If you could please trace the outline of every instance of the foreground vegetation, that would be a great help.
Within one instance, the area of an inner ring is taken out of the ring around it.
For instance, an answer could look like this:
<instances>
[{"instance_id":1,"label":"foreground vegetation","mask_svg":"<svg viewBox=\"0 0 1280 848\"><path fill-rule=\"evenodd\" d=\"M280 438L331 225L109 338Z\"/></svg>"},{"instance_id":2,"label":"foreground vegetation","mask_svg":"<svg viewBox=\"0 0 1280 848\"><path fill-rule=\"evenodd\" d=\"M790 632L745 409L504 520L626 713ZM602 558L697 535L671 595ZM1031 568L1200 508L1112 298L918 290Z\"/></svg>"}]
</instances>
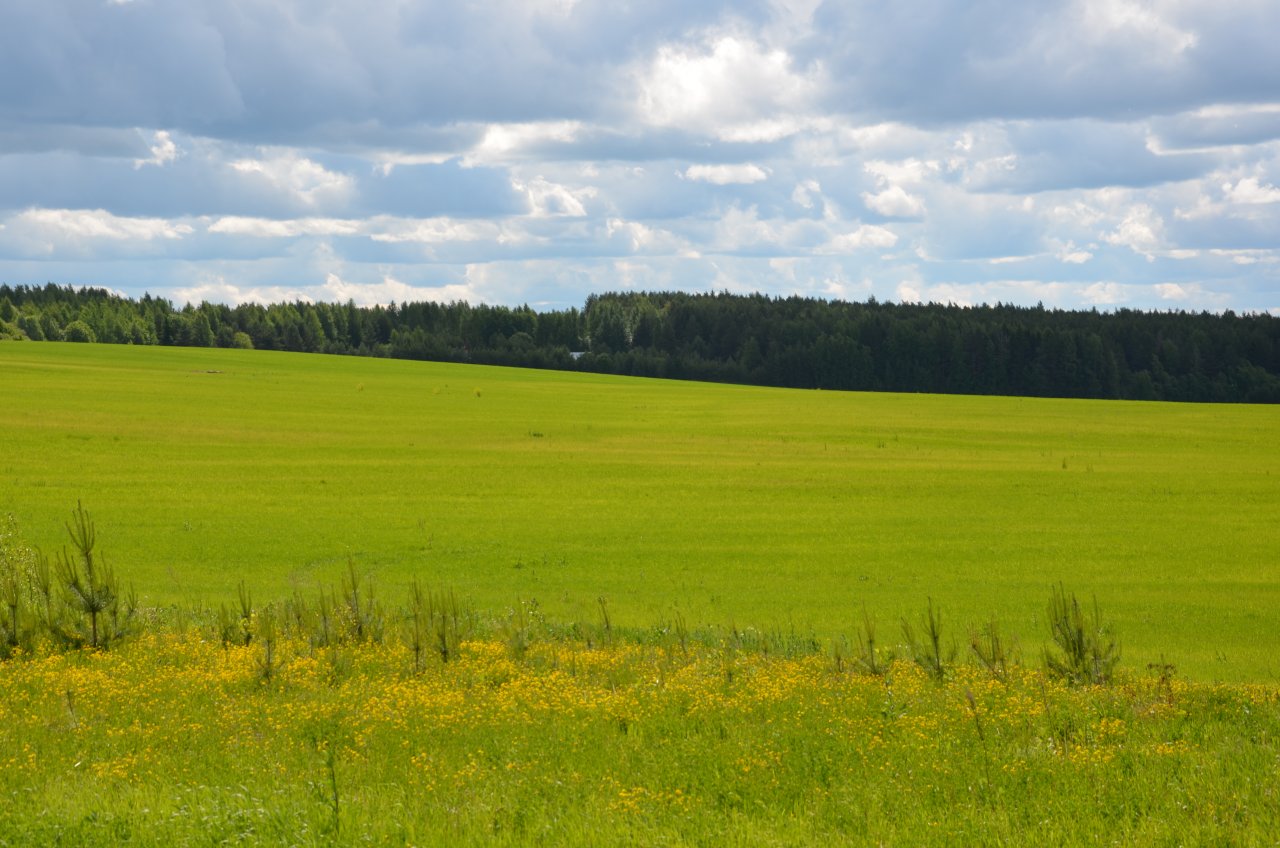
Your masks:
<instances>
[{"instance_id":1,"label":"foreground vegetation","mask_svg":"<svg viewBox=\"0 0 1280 848\"><path fill-rule=\"evenodd\" d=\"M643 627L681 615L688 623L810 634L825 642L858 629L863 606L890 623L916 613L928 596L959 625L996 619L1032 653L1043 638L1046 587L1062 583L1084 597L1099 596L1124 639L1124 665L1137 672L1165 657L1193 680L1276 681L1280 599L1280 408L1266 406L1194 405L791 391L495 368L268 352L45 343L0 345L0 369L8 402L0 413L0 507L54 563L68 539L64 525L77 500L93 513L106 559L134 584L141 607L219 604L242 582L259 598L282 598L337 583L350 560L384 586L449 585L480 609L502 609L531 598L555 621L593 621L602 594L619 626Z\"/></svg>"},{"instance_id":2,"label":"foreground vegetation","mask_svg":"<svg viewBox=\"0 0 1280 848\"><path fill-rule=\"evenodd\" d=\"M112 649L21 657L0 664L0 844L488 844L919 845L1273 844L1280 822L1280 690L1274 686L1199 684L1153 674L1105 686L1072 686L1031 668L1013 667L999 677L972 663L951 667L940 681L917 664L900 658L875 674L824 652L763 650L747 632L683 643L668 630L637 639L537 635L524 642L501 630L465 639L446 662L435 652L420 666L408 640L323 645L293 629L238 645L224 642L213 625L155 626Z\"/></svg>"},{"instance_id":3,"label":"foreground vegetation","mask_svg":"<svg viewBox=\"0 0 1280 848\"><path fill-rule=\"evenodd\" d=\"M11 516L0 529L0 844L807 845L856 844L954 845L1273 844L1280 820L1280 685L1188 681L1170 661L1124 666L1113 622L1060 584L1031 612L1036 640L1017 640L998 619L968 625L932 598L900 621L864 606L855 629L829 638L793 628L695 627L675 608L650 627L619 626L609 600L597 597L591 619L556 620L532 598L486 613L415 578L397 604L351 558L339 585L302 587L265 605L245 583L218 603L146 604L103 555L98 523L79 505L61 520L62 541L52 559L34 548Z\"/></svg>"},{"instance_id":4,"label":"foreground vegetation","mask_svg":"<svg viewBox=\"0 0 1280 848\"><path fill-rule=\"evenodd\" d=\"M971 630L962 657L943 613L930 601L918 619L901 621L901 640L890 646L868 613L856 638L824 644L791 634L690 629L680 617L641 631L617 629L602 598L594 623L550 623L532 601L488 617L414 582L404 604L388 606L353 566L340 588L261 606L243 586L231 607L151 610L124 601L116 575L102 566L93 520L79 507L66 527L70 543L55 571L8 526L0 548L0 798L0 844L153 845L211 844L920 845L1272 844L1280 822L1280 686L1187 683L1166 663L1138 675L1116 674L1117 645L1101 615L1059 587L1050 592L1043 663L1020 664L995 623Z\"/></svg>"}]
</instances>

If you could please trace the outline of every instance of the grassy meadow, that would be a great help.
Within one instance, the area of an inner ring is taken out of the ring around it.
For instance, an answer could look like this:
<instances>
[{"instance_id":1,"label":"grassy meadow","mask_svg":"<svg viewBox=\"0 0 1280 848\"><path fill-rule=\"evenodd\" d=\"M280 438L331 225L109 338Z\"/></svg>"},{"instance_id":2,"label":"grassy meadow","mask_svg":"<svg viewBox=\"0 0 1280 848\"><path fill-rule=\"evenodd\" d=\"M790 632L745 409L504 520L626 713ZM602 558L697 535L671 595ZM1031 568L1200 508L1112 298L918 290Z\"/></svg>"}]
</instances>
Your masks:
<instances>
[{"instance_id":1,"label":"grassy meadow","mask_svg":"<svg viewBox=\"0 0 1280 848\"><path fill-rule=\"evenodd\" d=\"M531 598L554 621L594 620L601 595L620 626L647 627L677 617L694 625L745 626L831 638L856 631L866 609L893 639L900 616L919 613L930 596L956 636L969 624L997 618L1034 661L1047 637L1044 614L1049 588L1059 581L1085 598L1095 594L1123 643L1125 667L1139 670L1163 657L1193 680L1276 681L1280 666L1280 410L1273 407L810 392L467 366L247 351L15 343L0 345L0 513L12 513L26 539L51 554L64 544L69 513L80 500L97 521L101 551L148 606L229 602L242 579L258 598L284 597L334 583L350 561L397 599L410 579L452 590L479 609L501 610Z\"/></svg>"},{"instance_id":2,"label":"grassy meadow","mask_svg":"<svg viewBox=\"0 0 1280 848\"><path fill-rule=\"evenodd\" d=\"M296 636L278 638L272 677L264 680L263 650L169 631L148 633L109 652L60 654L0 664L0 844L43 845L822 845L1273 845L1280 828L1280 690L1273 686L1190 683L1149 677L1112 687L1068 688L1026 668L996 678L964 665L939 684L910 662L896 661L881 678L842 669L821 655L788 656L720 647L543 640L516 651L509 636L469 639L447 665L436 661L417 674L404 643L318 647Z\"/></svg>"},{"instance_id":3,"label":"grassy meadow","mask_svg":"<svg viewBox=\"0 0 1280 848\"><path fill-rule=\"evenodd\" d=\"M804 392L267 352L29 344L0 344L0 845L837 845L1274 845L1280 828L1280 667L1274 657L1280 628L1277 413L1273 408ZM1085 601L1086 617L1060 632L1065 676L1045 664L1054 585L1059 621L1068 621L1072 593ZM105 559L139 596L123 604L90 565ZM1112 675L1108 632L1122 641L1121 667ZM1096 594L1106 627L1087 617Z\"/></svg>"}]
</instances>

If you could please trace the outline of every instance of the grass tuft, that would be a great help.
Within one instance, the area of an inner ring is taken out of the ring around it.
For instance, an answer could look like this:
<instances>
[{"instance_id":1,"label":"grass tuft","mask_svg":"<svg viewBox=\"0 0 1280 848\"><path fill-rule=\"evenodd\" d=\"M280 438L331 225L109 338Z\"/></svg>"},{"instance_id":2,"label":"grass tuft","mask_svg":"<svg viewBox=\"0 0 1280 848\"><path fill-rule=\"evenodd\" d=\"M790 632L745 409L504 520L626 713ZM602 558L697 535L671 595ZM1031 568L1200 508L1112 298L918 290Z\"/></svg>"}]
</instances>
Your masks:
<instances>
[{"instance_id":1,"label":"grass tuft","mask_svg":"<svg viewBox=\"0 0 1280 848\"><path fill-rule=\"evenodd\" d=\"M1057 650L1046 649L1044 656L1045 665L1051 675L1075 685L1101 685L1111 682L1120 659L1120 647L1111 634L1109 626L1104 623L1095 596L1091 616L1086 616L1074 594L1069 595L1060 584L1052 589L1048 610L1050 633Z\"/></svg>"}]
</instances>

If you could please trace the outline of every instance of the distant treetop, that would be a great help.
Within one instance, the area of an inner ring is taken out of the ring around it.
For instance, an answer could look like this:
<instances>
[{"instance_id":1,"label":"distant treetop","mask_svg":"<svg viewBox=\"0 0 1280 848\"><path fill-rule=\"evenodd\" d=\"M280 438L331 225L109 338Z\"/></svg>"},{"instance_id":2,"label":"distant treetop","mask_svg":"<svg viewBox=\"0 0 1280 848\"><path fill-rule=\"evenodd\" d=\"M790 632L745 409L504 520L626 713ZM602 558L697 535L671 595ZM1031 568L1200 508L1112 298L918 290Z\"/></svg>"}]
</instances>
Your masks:
<instances>
[{"instance_id":1,"label":"distant treetop","mask_svg":"<svg viewBox=\"0 0 1280 848\"><path fill-rule=\"evenodd\" d=\"M797 297L674 292L608 293L590 296L582 308L537 312L529 308L428 302L361 307L348 303L209 304L182 306L148 295L136 301L102 289L49 285L38 287L0 285L0 339L67 340L109 343L254 348L492 364L802 388L1224 402L1280 402L1280 319L1264 314L1061 310L1000 304L970 307L936 304L857 303Z\"/></svg>"}]
</instances>

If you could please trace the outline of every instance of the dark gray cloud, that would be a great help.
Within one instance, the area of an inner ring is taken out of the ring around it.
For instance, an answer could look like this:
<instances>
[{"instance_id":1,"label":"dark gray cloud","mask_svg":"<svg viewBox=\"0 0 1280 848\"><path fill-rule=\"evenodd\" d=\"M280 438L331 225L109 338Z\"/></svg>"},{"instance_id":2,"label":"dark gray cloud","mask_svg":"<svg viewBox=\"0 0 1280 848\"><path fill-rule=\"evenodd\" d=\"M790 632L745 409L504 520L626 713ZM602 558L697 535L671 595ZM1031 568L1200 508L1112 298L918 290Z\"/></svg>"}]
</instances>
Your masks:
<instances>
[{"instance_id":1,"label":"dark gray cloud","mask_svg":"<svg viewBox=\"0 0 1280 848\"><path fill-rule=\"evenodd\" d=\"M1206 175L1218 162L1218 157L1197 153L1159 153L1150 146L1150 131L1144 124L1126 124L1086 119L1070 120L1018 121L1005 125L1008 149L1015 158L1007 169L988 172L974 182L975 188L986 190L1029 192L1076 188L1098 188L1110 186L1141 187L1192 179Z\"/></svg>"},{"instance_id":2,"label":"dark gray cloud","mask_svg":"<svg viewBox=\"0 0 1280 848\"><path fill-rule=\"evenodd\" d=\"M179 127L196 130L246 114L240 88L228 65L225 35L197 4L147 3L93 3L82 0L55 0L45 3L5 2L5 26L0 29L0 102L6 122L40 123L113 127Z\"/></svg>"},{"instance_id":3,"label":"dark gray cloud","mask_svg":"<svg viewBox=\"0 0 1280 848\"><path fill-rule=\"evenodd\" d=\"M0 123L0 156L27 153L64 152L87 156L111 157L132 159L147 156L149 152L148 144L143 134L132 128L106 128L72 125L52 125L13 123Z\"/></svg>"},{"instance_id":4,"label":"dark gray cloud","mask_svg":"<svg viewBox=\"0 0 1280 848\"><path fill-rule=\"evenodd\" d=\"M557 161L648 162L658 160L681 160L698 163L734 163L786 155L791 144L788 139L765 141L735 141L718 139L712 145L704 134L678 128L635 127L624 130L609 126L593 125L584 127L570 139L547 138L535 141L523 147L523 156L543 161Z\"/></svg>"},{"instance_id":5,"label":"dark gray cloud","mask_svg":"<svg viewBox=\"0 0 1280 848\"><path fill-rule=\"evenodd\" d=\"M1280 6L1263 2L1155 4L1124 0L1054 0L1016 5L999 0L935 0L906 4L883 0L855 3L827 0L817 12L817 25L802 54L811 61L827 63L835 82L830 103L833 108L933 124L995 118L1060 118L1087 117L1121 119L1183 111L1216 102L1251 103L1275 101L1280 74L1280 53L1266 46L1280 27Z\"/></svg>"},{"instance_id":6,"label":"dark gray cloud","mask_svg":"<svg viewBox=\"0 0 1280 848\"><path fill-rule=\"evenodd\" d=\"M1162 116L1152 119L1150 127L1161 146L1173 150L1217 146L1252 145L1280 139L1280 105L1269 103L1261 109L1231 104L1202 112L1184 113L1172 116Z\"/></svg>"},{"instance_id":7,"label":"dark gray cloud","mask_svg":"<svg viewBox=\"0 0 1280 848\"><path fill-rule=\"evenodd\" d=\"M463 167L456 159L437 164L414 164L397 166L385 173L380 170L366 171L358 175L351 211L359 215L383 214L407 217L432 217L436 216L475 217L505 216L519 214L527 209L524 198L515 191L505 170L491 167Z\"/></svg>"},{"instance_id":8,"label":"dark gray cloud","mask_svg":"<svg viewBox=\"0 0 1280 848\"><path fill-rule=\"evenodd\" d=\"M387 0L364 3L315 4L278 0L239 4L212 0L173 3L144 0L122 3L49 0L37 4L7 3L6 25L0 33L0 102L9 120L115 127L163 127L259 143L295 142L301 133L312 133L312 141L335 142L343 124L386 129L476 121L521 121L594 117L620 96L618 70L665 39L719 19L728 4L659 2L642 4L505 2L471 5L442 0L408 4Z\"/></svg>"}]
</instances>

